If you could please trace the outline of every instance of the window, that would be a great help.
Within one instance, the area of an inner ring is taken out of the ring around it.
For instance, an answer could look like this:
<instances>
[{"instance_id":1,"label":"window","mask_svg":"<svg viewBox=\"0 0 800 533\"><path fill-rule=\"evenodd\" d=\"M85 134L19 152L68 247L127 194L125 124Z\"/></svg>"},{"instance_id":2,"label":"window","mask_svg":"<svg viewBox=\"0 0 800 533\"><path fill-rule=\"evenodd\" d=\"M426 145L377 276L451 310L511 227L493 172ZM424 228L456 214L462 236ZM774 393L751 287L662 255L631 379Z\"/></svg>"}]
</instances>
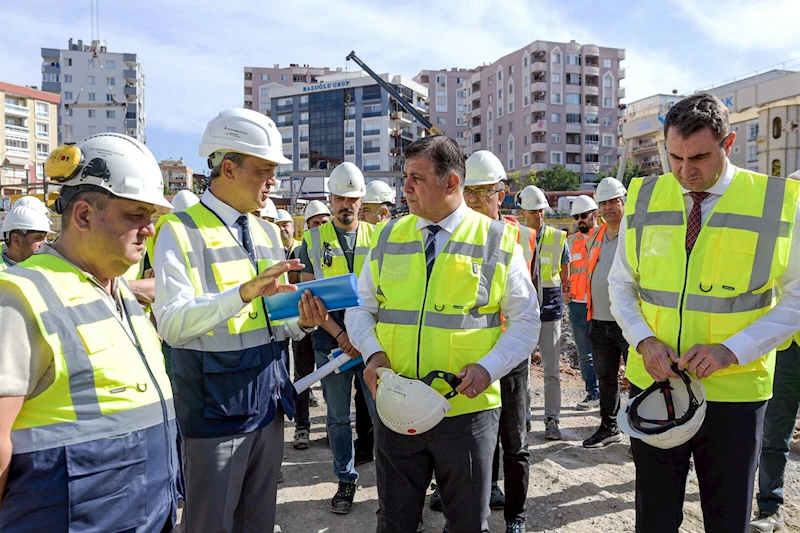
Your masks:
<instances>
[{"instance_id":1,"label":"window","mask_svg":"<svg viewBox=\"0 0 800 533\"><path fill-rule=\"evenodd\" d=\"M490 75L488 78L488 85L492 85L493 81L493 76Z\"/></svg>"},{"instance_id":2,"label":"window","mask_svg":"<svg viewBox=\"0 0 800 533\"><path fill-rule=\"evenodd\" d=\"M502 117L504 113L503 106L501 105L500 104L497 108L497 116L498 118Z\"/></svg>"},{"instance_id":3,"label":"window","mask_svg":"<svg viewBox=\"0 0 800 533\"><path fill-rule=\"evenodd\" d=\"M559 113L555 113L551 114L551 122L554 123L560 123L561 121L561 114Z\"/></svg>"},{"instance_id":4,"label":"window","mask_svg":"<svg viewBox=\"0 0 800 533\"><path fill-rule=\"evenodd\" d=\"M566 63L569 65L581 65L581 56L578 54L567 53L566 56Z\"/></svg>"},{"instance_id":5,"label":"window","mask_svg":"<svg viewBox=\"0 0 800 533\"><path fill-rule=\"evenodd\" d=\"M460 105L456 105L456 109L457 113L463 113L465 109L465 106L462 104L458 104Z\"/></svg>"},{"instance_id":6,"label":"window","mask_svg":"<svg viewBox=\"0 0 800 533\"><path fill-rule=\"evenodd\" d=\"M288 75L281 75L279 80L285 82L288 81Z\"/></svg>"},{"instance_id":7,"label":"window","mask_svg":"<svg viewBox=\"0 0 800 533\"><path fill-rule=\"evenodd\" d=\"M72 83L72 75L64 75L63 78L64 83Z\"/></svg>"},{"instance_id":8,"label":"window","mask_svg":"<svg viewBox=\"0 0 800 533\"><path fill-rule=\"evenodd\" d=\"M606 147L613 147L614 143L614 136L612 135L604 134L603 137L603 146Z\"/></svg>"},{"instance_id":9,"label":"window","mask_svg":"<svg viewBox=\"0 0 800 533\"><path fill-rule=\"evenodd\" d=\"M73 65L73 61L72 58L67 58L67 66L71 66Z\"/></svg>"},{"instance_id":10,"label":"window","mask_svg":"<svg viewBox=\"0 0 800 533\"><path fill-rule=\"evenodd\" d=\"M49 138L49 124L36 122L36 137L41 138Z\"/></svg>"},{"instance_id":11,"label":"window","mask_svg":"<svg viewBox=\"0 0 800 533\"><path fill-rule=\"evenodd\" d=\"M498 147L498 153L503 153L503 144L499 144Z\"/></svg>"},{"instance_id":12,"label":"window","mask_svg":"<svg viewBox=\"0 0 800 533\"><path fill-rule=\"evenodd\" d=\"M603 59L603 67L606 68L611 68L612 66L612 60L610 59Z\"/></svg>"},{"instance_id":13,"label":"window","mask_svg":"<svg viewBox=\"0 0 800 533\"><path fill-rule=\"evenodd\" d=\"M95 118L96 114L96 110L91 109L89 110L88 111L88 118Z\"/></svg>"},{"instance_id":14,"label":"window","mask_svg":"<svg viewBox=\"0 0 800 533\"><path fill-rule=\"evenodd\" d=\"M559 52L553 52L551 55L551 62L555 64L560 64L561 62L561 53Z\"/></svg>"},{"instance_id":15,"label":"window","mask_svg":"<svg viewBox=\"0 0 800 533\"><path fill-rule=\"evenodd\" d=\"M513 156L509 158L508 163L507 169L509 170L513 170L514 168L514 160Z\"/></svg>"},{"instance_id":16,"label":"window","mask_svg":"<svg viewBox=\"0 0 800 533\"><path fill-rule=\"evenodd\" d=\"M529 65L529 58L527 54L526 54L523 59L523 66L526 67Z\"/></svg>"},{"instance_id":17,"label":"window","mask_svg":"<svg viewBox=\"0 0 800 533\"><path fill-rule=\"evenodd\" d=\"M569 124L580 124L581 122L581 115L578 113L567 113L566 116L566 123Z\"/></svg>"},{"instance_id":18,"label":"window","mask_svg":"<svg viewBox=\"0 0 800 533\"><path fill-rule=\"evenodd\" d=\"M606 165L612 165L613 163L613 157L608 155L605 155L603 158L603 164Z\"/></svg>"},{"instance_id":19,"label":"window","mask_svg":"<svg viewBox=\"0 0 800 533\"><path fill-rule=\"evenodd\" d=\"M88 101L96 101L96 97L95 93L88 93Z\"/></svg>"},{"instance_id":20,"label":"window","mask_svg":"<svg viewBox=\"0 0 800 533\"><path fill-rule=\"evenodd\" d=\"M269 96L269 91L270 91L269 87L263 86L259 88L259 96L262 98L268 98Z\"/></svg>"},{"instance_id":21,"label":"window","mask_svg":"<svg viewBox=\"0 0 800 533\"><path fill-rule=\"evenodd\" d=\"M57 83L59 80L59 75L55 73L44 73L42 78L44 83L45 82L50 82Z\"/></svg>"},{"instance_id":22,"label":"window","mask_svg":"<svg viewBox=\"0 0 800 533\"><path fill-rule=\"evenodd\" d=\"M747 141L751 141L756 139L759 133L759 125L760 124L756 123L754 124L750 124L748 127L748 136Z\"/></svg>"},{"instance_id":23,"label":"window","mask_svg":"<svg viewBox=\"0 0 800 533\"><path fill-rule=\"evenodd\" d=\"M498 128L498 135L502 135L503 133L503 125L499 125Z\"/></svg>"},{"instance_id":24,"label":"window","mask_svg":"<svg viewBox=\"0 0 800 533\"><path fill-rule=\"evenodd\" d=\"M566 104L576 105L580 105L581 101L581 95L578 93L567 93L566 96Z\"/></svg>"},{"instance_id":25,"label":"window","mask_svg":"<svg viewBox=\"0 0 800 533\"><path fill-rule=\"evenodd\" d=\"M513 74L514 72L514 65L510 65L508 68L508 71L509 75Z\"/></svg>"},{"instance_id":26,"label":"window","mask_svg":"<svg viewBox=\"0 0 800 533\"><path fill-rule=\"evenodd\" d=\"M47 158L49 153L49 144L45 143L36 143L36 158Z\"/></svg>"},{"instance_id":27,"label":"window","mask_svg":"<svg viewBox=\"0 0 800 533\"><path fill-rule=\"evenodd\" d=\"M92 58L88 58L88 64L90 68L94 68L95 66L94 59Z\"/></svg>"},{"instance_id":28,"label":"window","mask_svg":"<svg viewBox=\"0 0 800 533\"><path fill-rule=\"evenodd\" d=\"M598 124L598 115L593 113L589 113L591 114L586 114L586 119L585 119L587 124Z\"/></svg>"},{"instance_id":29,"label":"window","mask_svg":"<svg viewBox=\"0 0 800 533\"><path fill-rule=\"evenodd\" d=\"M551 151L550 154L550 163L553 164L562 164L563 160L563 153L558 151Z\"/></svg>"},{"instance_id":30,"label":"window","mask_svg":"<svg viewBox=\"0 0 800 533\"><path fill-rule=\"evenodd\" d=\"M107 85L111 86L115 86L115 78L107 78L106 81L107 81Z\"/></svg>"},{"instance_id":31,"label":"window","mask_svg":"<svg viewBox=\"0 0 800 533\"><path fill-rule=\"evenodd\" d=\"M584 155L584 161L587 163L597 163L599 162L599 158L598 154L594 153L588 153Z\"/></svg>"},{"instance_id":32,"label":"window","mask_svg":"<svg viewBox=\"0 0 800 533\"><path fill-rule=\"evenodd\" d=\"M109 93L107 94L106 95L106 101L109 102L114 102L114 98L113 94Z\"/></svg>"},{"instance_id":33,"label":"window","mask_svg":"<svg viewBox=\"0 0 800 533\"><path fill-rule=\"evenodd\" d=\"M512 100L508 105L508 113L513 113L514 111L514 103Z\"/></svg>"},{"instance_id":34,"label":"window","mask_svg":"<svg viewBox=\"0 0 800 533\"><path fill-rule=\"evenodd\" d=\"M581 75L576 73L567 73L566 76L566 84L571 85L581 85Z\"/></svg>"},{"instance_id":35,"label":"window","mask_svg":"<svg viewBox=\"0 0 800 533\"><path fill-rule=\"evenodd\" d=\"M556 104L560 104L561 102L561 93L557 92L553 92L552 94L551 92L551 103Z\"/></svg>"},{"instance_id":36,"label":"window","mask_svg":"<svg viewBox=\"0 0 800 533\"><path fill-rule=\"evenodd\" d=\"M781 171L782 165L780 159L776 159L772 161L771 170L771 175L774 176L779 176L781 175Z\"/></svg>"},{"instance_id":37,"label":"window","mask_svg":"<svg viewBox=\"0 0 800 533\"><path fill-rule=\"evenodd\" d=\"M105 63L106 70L107 69L115 69L115 61L113 60L107 60Z\"/></svg>"},{"instance_id":38,"label":"window","mask_svg":"<svg viewBox=\"0 0 800 533\"><path fill-rule=\"evenodd\" d=\"M584 143L587 145L595 146L599 145L599 136L595 134L586 134L585 136Z\"/></svg>"},{"instance_id":39,"label":"window","mask_svg":"<svg viewBox=\"0 0 800 533\"><path fill-rule=\"evenodd\" d=\"M460 85L463 83L463 78L459 77L456 78L456 82L459 86Z\"/></svg>"},{"instance_id":40,"label":"window","mask_svg":"<svg viewBox=\"0 0 800 533\"><path fill-rule=\"evenodd\" d=\"M92 125L89 125L88 128L88 133L91 135L95 133L96 131L96 126Z\"/></svg>"},{"instance_id":41,"label":"window","mask_svg":"<svg viewBox=\"0 0 800 533\"><path fill-rule=\"evenodd\" d=\"M509 95L513 94L513 83L509 82L508 89L508 93Z\"/></svg>"},{"instance_id":42,"label":"window","mask_svg":"<svg viewBox=\"0 0 800 533\"><path fill-rule=\"evenodd\" d=\"M456 120L456 124L460 126L466 125L465 124L463 117L457 117Z\"/></svg>"},{"instance_id":43,"label":"window","mask_svg":"<svg viewBox=\"0 0 800 533\"><path fill-rule=\"evenodd\" d=\"M561 74L555 73L551 75L551 80L553 84L560 84L561 82Z\"/></svg>"},{"instance_id":44,"label":"window","mask_svg":"<svg viewBox=\"0 0 800 533\"><path fill-rule=\"evenodd\" d=\"M610 117L603 117L602 122L604 127L605 126L611 126L612 122L612 118Z\"/></svg>"},{"instance_id":45,"label":"window","mask_svg":"<svg viewBox=\"0 0 800 533\"><path fill-rule=\"evenodd\" d=\"M492 111L493 110L489 109L488 114L488 121L491 122L493 120L493 116Z\"/></svg>"},{"instance_id":46,"label":"window","mask_svg":"<svg viewBox=\"0 0 800 533\"><path fill-rule=\"evenodd\" d=\"M35 116L39 118L49 118L49 108L47 103L41 102L35 102Z\"/></svg>"},{"instance_id":47,"label":"window","mask_svg":"<svg viewBox=\"0 0 800 533\"><path fill-rule=\"evenodd\" d=\"M757 149L757 145L753 144L747 146L747 161L749 162L758 160Z\"/></svg>"},{"instance_id":48,"label":"window","mask_svg":"<svg viewBox=\"0 0 800 533\"><path fill-rule=\"evenodd\" d=\"M489 104L493 103L493 94L489 94L488 97L488 102Z\"/></svg>"},{"instance_id":49,"label":"window","mask_svg":"<svg viewBox=\"0 0 800 533\"><path fill-rule=\"evenodd\" d=\"M780 117L774 117L772 124L772 135L774 139L778 139L781 137L782 125L782 121ZM777 174L773 173L773 175L780 175L780 173Z\"/></svg>"},{"instance_id":50,"label":"window","mask_svg":"<svg viewBox=\"0 0 800 533\"><path fill-rule=\"evenodd\" d=\"M561 142L561 135L557 133L553 133L552 135L551 133L551 139L552 143L556 144L560 144Z\"/></svg>"},{"instance_id":51,"label":"window","mask_svg":"<svg viewBox=\"0 0 800 533\"><path fill-rule=\"evenodd\" d=\"M116 128L114 127L106 127L106 132L110 132L112 133L116 132Z\"/></svg>"},{"instance_id":52,"label":"window","mask_svg":"<svg viewBox=\"0 0 800 533\"><path fill-rule=\"evenodd\" d=\"M510 121L509 124L509 132L513 132L514 130L514 121Z\"/></svg>"},{"instance_id":53,"label":"window","mask_svg":"<svg viewBox=\"0 0 800 533\"><path fill-rule=\"evenodd\" d=\"M612 106L612 98L610 97L604 97L603 100L603 107L607 108L611 108Z\"/></svg>"},{"instance_id":54,"label":"window","mask_svg":"<svg viewBox=\"0 0 800 533\"><path fill-rule=\"evenodd\" d=\"M523 86L527 87L529 84L530 77L529 75L525 75L523 78Z\"/></svg>"},{"instance_id":55,"label":"window","mask_svg":"<svg viewBox=\"0 0 800 533\"><path fill-rule=\"evenodd\" d=\"M37 179L42 180L44 179L44 164L42 163L37 163L36 166L36 173Z\"/></svg>"},{"instance_id":56,"label":"window","mask_svg":"<svg viewBox=\"0 0 800 533\"><path fill-rule=\"evenodd\" d=\"M301 106L309 104L309 95L301 95L299 99L299 103Z\"/></svg>"},{"instance_id":57,"label":"window","mask_svg":"<svg viewBox=\"0 0 800 533\"><path fill-rule=\"evenodd\" d=\"M73 93L70 91L65 91L64 94L64 99L67 100L73 100Z\"/></svg>"},{"instance_id":58,"label":"window","mask_svg":"<svg viewBox=\"0 0 800 533\"><path fill-rule=\"evenodd\" d=\"M72 117L73 115L73 108L72 110L71 108L66 110L66 114L68 117Z\"/></svg>"},{"instance_id":59,"label":"window","mask_svg":"<svg viewBox=\"0 0 800 533\"><path fill-rule=\"evenodd\" d=\"M523 98L523 107L528 107L530 102L529 100L529 96L527 95L526 94Z\"/></svg>"},{"instance_id":60,"label":"window","mask_svg":"<svg viewBox=\"0 0 800 533\"><path fill-rule=\"evenodd\" d=\"M529 145L529 135L525 135L523 138L523 145L525 146Z\"/></svg>"},{"instance_id":61,"label":"window","mask_svg":"<svg viewBox=\"0 0 800 533\"><path fill-rule=\"evenodd\" d=\"M525 167L529 166L530 162L529 153L524 153L523 156L523 167Z\"/></svg>"},{"instance_id":62,"label":"window","mask_svg":"<svg viewBox=\"0 0 800 533\"><path fill-rule=\"evenodd\" d=\"M266 73L267 74L263 73L260 76L261 80L264 81L269 81L270 79L270 74Z\"/></svg>"},{"instance_id":63,"label":"window","mask_svg":"<svg viewBox=\"0 0 800 533\"><path fill-rule=\"evenodd\" d=\"M606 88L612 88L612 79L609 77L604 77L603 80L603 87Z\"/></svg>"},{"instance_id":64,"label":"window","mask_svg":"<svg viewBox=\"0 0 800 533\"><path fill-rule=\"evenodd\" d=\"M526 126L530 126L531 122L531 117L530 115L526 115L524 119L524 125Z\"/></svg>"},{"instance_id":65,"label":"window","mask_svg":"<svg viewBox=\"0 0 800 533\"><path fill-rule=\"evenodd\" d=\"M501 87L497 92L498 99L502 99L503 97L503 90Z\"/></svg>"},{"instance_id":66,"label":"window","mask_svg":"<svg viewBox=\"0 0 800 533\"><path fill-rule=\"evenodd\" d=\"M435 79L436 79L436 83L442 85L446 85L446 77L442 75L437 75Z\"/></svg>"},{"instance_id":67,"label":"window","mask_svg":"<svg viewBox=\"0 0 800 533\"><path fill-rule=\"evenodd\" d=\"M502 80L503 78L503 72L502 70L498 70L497 74L497 78L498 82Z\"/></svg>"},{"instance_id":68,"label":"window","mask_svg":"<svg viewBox=\"0 0 800 533\"><path fill-rule=\"evenodd\" d=\"M88 76L87 79L87 84L90 85L95 85L96 81L96 80L95 76Z\"/></svg>"},{"instance_id":69,"label":"window","mask_svg":"<svg viewBox=\"0 0 800 533\"><path fill-rule=\"evenodd\" d=\"M464 90L456 90L457 98L458 98L462 99L466 97L466 91Z\"/></svg>"},{"instance_id":70,"label":"window","mask_svg":"<svg viewBox=\"0 0 800 533\"><path fill-rule=\"evenodd\" d=\"M115 119L116 115L115 114L115 110L107 110L106 113L106 118L109 119Z\"/></svg>"},{"instance_id":71,"label":"window","mask_svg":"<svg viewBox=\"0 0 800 533\"><path fill-rule=\"evenodd\" d=\"M6 148L28 151L29 149L29 142L25 139L21 139L13 138L6 136L5 142Z\"/></svg>"},{"instance_id":72,"label":"window","mask_svg":"<svg viewBox=\"0 0 800 533\"><path fill-rule=\"evenodd\" d=\"M508 149L509 151L513 151L514 149L514 139L512 138L511 137L508 141Z\"/></svg>"},{"instance_id":73,"label":"window","mask_svg":"<svg viewBox=\"0 0 800 533\"><path fill-rule=\"evenodd\" d=\"M493 131L490 127L487 131L487 136L488 140L491 140L492 138Z\"/></svg>"},{"instance_id":74,"label":"window","mask_svg":"<svg viewBox=\"0 0 800 533\"><path fill-rule=\"evenodd\" d=\"M446 118L444 117L439 117L436 119L436 123L440 125L445 125L446 123Z\"/></svg>"}]
</instances>

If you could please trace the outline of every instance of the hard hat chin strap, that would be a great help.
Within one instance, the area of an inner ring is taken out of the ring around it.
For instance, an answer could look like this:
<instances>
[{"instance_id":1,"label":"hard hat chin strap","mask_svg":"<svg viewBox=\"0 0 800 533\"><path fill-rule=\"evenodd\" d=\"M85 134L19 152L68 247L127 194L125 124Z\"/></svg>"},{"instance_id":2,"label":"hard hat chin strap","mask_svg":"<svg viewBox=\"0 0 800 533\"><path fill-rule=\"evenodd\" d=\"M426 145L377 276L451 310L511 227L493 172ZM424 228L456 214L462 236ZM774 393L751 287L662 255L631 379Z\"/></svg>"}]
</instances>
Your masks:
<instances>
[{"instance_id":1,"label":"hard hat chin strap","mask_svg":"<svg viewBox=\"0 0 800 533\"><path fill-rule=\"evenodd\" d=\"M434 379L442 379L450 386L452 390L444 395L447 400L459 394L456 389L461 383L463 381L454 374L447 372L436 370L429 373L424 377L419 380L431 387Z\"/></svg>"},{"instance_id":2,"label":"hard hat chin strap","mask_svg":"<svg viewBox=\"0 0 800 533\"><path fill-rule=\"evenodd\" d=\"M681 371L673 363L672 368L680 377L686 387L689 398L689 406L686 413L680 418L676 418L672 394L672 387L669 380L654 383L631 401L628 414L631 426L636 430L647 435L658 435L684 424L691 420L701 405L694 393L691 386L691 378L685 371ZM659 392L663 394L667 409L667 420L656 420L646 419L638 415L638 408L647 397L655 392ZM651 424L647 428L642 424Z\"/></svg>"}]
</instances>

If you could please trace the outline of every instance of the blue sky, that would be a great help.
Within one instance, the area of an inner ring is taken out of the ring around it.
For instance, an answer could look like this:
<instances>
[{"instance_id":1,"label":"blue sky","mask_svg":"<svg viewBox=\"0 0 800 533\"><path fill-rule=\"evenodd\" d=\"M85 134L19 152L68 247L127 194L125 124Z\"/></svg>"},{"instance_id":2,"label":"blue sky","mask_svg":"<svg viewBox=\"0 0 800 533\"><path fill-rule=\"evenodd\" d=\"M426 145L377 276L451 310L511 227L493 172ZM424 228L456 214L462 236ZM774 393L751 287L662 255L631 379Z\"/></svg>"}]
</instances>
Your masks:
<instances>
[{"instance_id":1,"label":"blue sky","mask_svg":"<svg viewBox=\"0 0 800 533\"><path fill-rule=\"evenodd\" d=\"M100 0L99 32L111 51L138 53L146 78L147 143L158 159L184 157L197 172L206 168L196 151L205 123L221 110L243 104L243 67L294 63L345 68L344 58L352 48L375 70L414 76L419 70L475 66L492 61L535 40L570 41L626 48L626 102L661 92L688 92L800 56L800 1L796 0L651 0L607 2L576 0L567 3L547 0L458 1L330 0L291 1L241 0L139 0L135 2ZM65 48L68 38L91 40L90 0L71 0L67 10L63 0L27 0L3 9L4 26L0 36L0 81L26 85L40 85L41 47Z\"/></svg>"}]
</instances>

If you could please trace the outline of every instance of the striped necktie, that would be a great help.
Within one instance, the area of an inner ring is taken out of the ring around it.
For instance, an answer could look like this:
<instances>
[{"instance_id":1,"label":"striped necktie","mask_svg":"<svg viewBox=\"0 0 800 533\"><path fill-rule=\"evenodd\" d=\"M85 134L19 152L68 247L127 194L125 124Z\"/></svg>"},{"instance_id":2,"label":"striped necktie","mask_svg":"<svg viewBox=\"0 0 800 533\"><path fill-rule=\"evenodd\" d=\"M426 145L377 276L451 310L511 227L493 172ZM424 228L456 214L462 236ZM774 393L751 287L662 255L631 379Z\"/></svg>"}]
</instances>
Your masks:
<instances>
[{"instance_id":1,"label":"striped necktie","mask_svg":"<svg viewBox=\"0 0 800 533\"><path fill-rule=\"evenodd\" d=\"M254 247L250 233L249 221L247 215L245 214L240 216L237 220L237 224L241 227L242 233L242 243L243 247L250 257L253 262L256 262Z\"/></svg>"},{"instance_id":2,"label":"striped necktie","mask_svg":"<svg viewBox=\"0 0 800 533\"><path fill-rule=\"evenodd\" d=\"M428 234L425 250L427 271L427 277L429 280L435 260L435 236L441 228L437 225L434 224L427 226Z\"/></svg>"}]
</instances>

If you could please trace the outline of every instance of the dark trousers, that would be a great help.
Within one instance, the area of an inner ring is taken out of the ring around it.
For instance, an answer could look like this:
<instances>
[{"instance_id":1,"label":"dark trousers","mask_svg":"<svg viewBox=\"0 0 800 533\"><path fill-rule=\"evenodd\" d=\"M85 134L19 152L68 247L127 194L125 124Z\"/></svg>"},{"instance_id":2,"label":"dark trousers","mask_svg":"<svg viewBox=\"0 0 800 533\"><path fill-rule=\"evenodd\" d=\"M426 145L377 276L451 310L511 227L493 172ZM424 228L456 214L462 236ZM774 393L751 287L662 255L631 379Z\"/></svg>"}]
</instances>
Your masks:
<instances>
[{"instance_id":1,"label":"dark trousers","mask_svg":"<svg viewBox=\"0 0 800 533\"><path fill-rule=\"evenodd\" d=\"M314 372L316 359L312 344L312 335L306 335L301 341L292 341L292 349L294 361L294 380L296 381ZM309 410L309 403L310 389L308 389L297 396L294 403L295 407L295 421L297 429L310 429Z\"/></svg>"},{"instance_id":2,"label":"dark trousers","mask_svg":"<svg viewBox=\"0 0 800 533\"><path fill-rule=\"evenodd\" d=\"M484 411L446 418L432 429L420 435L401 435L387 428L377 416L375 420L376 470L380 509L378 514L377 533L408 533L416 531L418 520L425 502L426 493L434 468L442 499L445 517L449 524L449 533L480 533L489 531L488 526L492 455L497 443L500 409Z\"/></svg>"},{"instance_id":3,"label":"dark trousers","mask_svg":"<svg viewBox=\"0 0 800 533\"><path fill-rule=\"evenodd\" d=\"M355 416L356 439L354 443L355 452L356 456L367 454L373 451L374 445L374 432L372 420L360 383L356 383L354 400L356 417Z\"/></svg>"},{"instance_id":4,"label":"dark trousers","mask_svg":"<svg viewBox=\"0 0 800 533\"><path fill-rule=\"evenodd\" d=\"M664 450L649 445L637 439L631 439L636 471L636 533L677 533L683 518L683 505L690 458L693 457L699 485L705 533L749 533L756 466L760 451L766 401L740 403L708 402L705 420L698 433L688 442L675 448ZM632 385L631 397L642 391Z\"/></svg>"},{"instance_id":5,"label":"dark trousers","mask_svg":"<svg viewBox=\"0 0 800 533\"><path fill-rule=\"evenodd\" d=\"M589 329L589 338L595 370L598 378L600 395L600 412L603 423L607 425L616 425L616 415L619 409L620 399L619 393L618 376L621 357L626 361L629 345L623 336L620 328L615 321L606 321L592 320Z\"/></svg>"},{"instance_id":6,"label":"dark trousers","mask_svg":"<svg viewBox=\"0 0 800 533\"><path fill-rule=\"evenodd\" d=\"M508 374L500 379L502 405L499 422L499 440L494 455L492 467L492 483L497 482L499 477L500 449L502 443L505 498L504 517L507 522L526 518L525 504L529 479L529 454L527 442L526 417L526 404L525 397L528 393L529 371L529 362L525 360Z\"/></svg>"},{"instance_id":7,"label":"dark trousers","mask_svg":"<svg viewBox=\"0 0 800 533\"><path fill-rule=\"evenodd\" d=\"M794 341L790 347L777 353L773 392L773 396L769 401L766 411L759 468L757 504L760 512L775 513L784 503L783 492L785 469L789 453L789 447L800 405L800 348Z\"/></svg>"}]
</instances>

